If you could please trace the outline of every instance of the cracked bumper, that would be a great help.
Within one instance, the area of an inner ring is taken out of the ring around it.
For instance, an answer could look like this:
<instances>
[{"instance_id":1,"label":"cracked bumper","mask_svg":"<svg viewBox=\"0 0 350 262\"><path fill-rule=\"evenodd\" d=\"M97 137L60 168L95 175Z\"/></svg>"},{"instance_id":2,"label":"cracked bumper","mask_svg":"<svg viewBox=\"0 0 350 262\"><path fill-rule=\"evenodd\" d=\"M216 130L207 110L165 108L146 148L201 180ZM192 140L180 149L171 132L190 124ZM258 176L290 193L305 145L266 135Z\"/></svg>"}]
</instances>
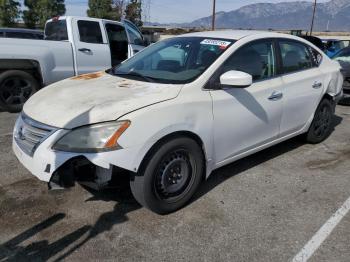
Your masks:
<instances>
[{"instance_id":1,"label":"cracked bumper","mask_svg":"<svg viewBox=\"0 0 350 262\"><path fill-rule=\"evenodd\" d=\"M74 153L54 151L51 148L55 141L67 132L66 130L58 130L38 146L32 157L25 153L18 145L14 137L12 146L15 154L18 159L24 167L41 181L49 182L54 173L65 163L71 159L82 156L84 157L92 163L97 166L107 169L111 168L111 165L132 171L137 171L138 166L135 166L135 162L140 162L135 159L138 154L139 148L129 148L108 152L88 154Z\"/></svg>"}]
</instances>

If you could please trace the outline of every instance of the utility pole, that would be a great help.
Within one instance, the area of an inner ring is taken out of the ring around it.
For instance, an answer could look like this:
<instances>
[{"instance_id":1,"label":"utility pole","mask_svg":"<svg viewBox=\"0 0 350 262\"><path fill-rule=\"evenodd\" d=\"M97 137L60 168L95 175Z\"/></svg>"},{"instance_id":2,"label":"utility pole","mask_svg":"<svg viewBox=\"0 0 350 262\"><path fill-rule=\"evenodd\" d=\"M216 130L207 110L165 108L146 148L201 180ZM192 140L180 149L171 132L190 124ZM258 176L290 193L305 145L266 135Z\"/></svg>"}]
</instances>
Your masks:
<instances>
[{"instance_id":1,"label":"utility pole","mask_svg":"<svg viewBox=\"0 0 350 262\"><path fill-rule=\"evenodd\" d=\"M214 32L215 28L216 13L216 0L212 0L213 2L213 7L212 22L212 29Z\"/></svg>"},{"instance_id":2,"label":"utility pole","mask_svg":"<svg viewBox=\"0 0 350 262\"><path fill-rule=\"evenodd\" d=\"M310 32L310 36L311 36L313 32L314 22L316 10L317 4L317 0L314 1L313 13L311 27Z\"/></svg>"}]
</instances>

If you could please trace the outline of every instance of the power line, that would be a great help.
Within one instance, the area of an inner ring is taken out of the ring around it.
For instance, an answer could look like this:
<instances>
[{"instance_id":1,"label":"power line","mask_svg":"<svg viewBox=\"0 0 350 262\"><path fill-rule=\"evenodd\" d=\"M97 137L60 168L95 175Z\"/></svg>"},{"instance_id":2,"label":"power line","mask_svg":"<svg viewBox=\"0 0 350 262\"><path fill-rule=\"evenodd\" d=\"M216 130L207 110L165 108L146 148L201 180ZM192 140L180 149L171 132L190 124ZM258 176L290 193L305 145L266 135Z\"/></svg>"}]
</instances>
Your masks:
<instances>
[{"instance_id":1,"label":"power line","mask_svg":"<svg viewBox=\"0 0 350 262\"><path fill-rule=\"evenodd\" d=\"M311 26L310 32L310 36L311 36L313 32L314 22L316 10L317 4L317 0L315 0L314 3L313 12Z\"/></svg>"}]
</instances>

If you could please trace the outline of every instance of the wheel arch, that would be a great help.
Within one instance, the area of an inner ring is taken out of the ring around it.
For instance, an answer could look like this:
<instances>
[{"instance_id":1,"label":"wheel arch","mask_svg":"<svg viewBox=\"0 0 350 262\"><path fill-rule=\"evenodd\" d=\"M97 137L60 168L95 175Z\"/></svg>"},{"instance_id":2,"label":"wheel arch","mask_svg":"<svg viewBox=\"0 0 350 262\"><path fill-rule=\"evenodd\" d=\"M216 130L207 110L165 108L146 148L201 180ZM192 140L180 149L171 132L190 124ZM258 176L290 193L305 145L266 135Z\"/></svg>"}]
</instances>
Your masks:
<instances>
[{"instance_id":1,"label":"wheel arch","mask_svg":"<svg viewBox=\"0 0 350 262\"><path fill-rule=\"evenodd\" d=\"M30 59L0 59L0 74L1 74L7 71L13 70L17 70L26 72L32 75L38 82L41 88L43 85L43 79L41 67L39 61Z\"/></svg>"},{"instance_id":2,"label":"wheel arch","mask_svg":"<svg viewBox=\"0 0 350 262\"><path fill-rule=\"evenodd\" d=\"M185 137L189 138L193 140L200 146L202 153L204 161L205 167L204 165L203 179L207 178L206 177L207 171L207 155L204 142L203 141L199 135L191 131L182 130L180 131L175 131L166 135L165 135L156 141L147 152L143 158L139 166L138 171L138 172L143 171L146 167L147 162L160 146L170 140L181 137Z\"/></svg>"}]
</instances>

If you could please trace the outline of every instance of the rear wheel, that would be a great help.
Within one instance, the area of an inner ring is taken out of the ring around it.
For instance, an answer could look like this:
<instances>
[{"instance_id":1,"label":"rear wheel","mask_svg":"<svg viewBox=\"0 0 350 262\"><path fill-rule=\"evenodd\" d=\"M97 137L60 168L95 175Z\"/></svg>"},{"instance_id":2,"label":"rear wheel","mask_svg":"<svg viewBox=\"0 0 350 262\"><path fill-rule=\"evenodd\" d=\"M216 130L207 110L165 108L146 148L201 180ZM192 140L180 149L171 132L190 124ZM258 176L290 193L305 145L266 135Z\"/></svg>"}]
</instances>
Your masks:
<instances>
[{"instance_id":1,"label":"rear wheel","mask_svg":"<svg viewBox=\"0 0 350 262\"><path fill-rule=\"evenodd\" d=\"M9 112L20 112L22 109L24 104L29 98L31 96L38 90L39 86L38 81L32 76L28 73L23 71L15 70L11 70L5 72L0 75L0 106L5 110Z\"/></svg>"},{"instance_id":2,"label":"rear wheel","mask_svg":"<svg viewBox=\"0 0 350 262\"><path fill-rule=\"evenodd\" d=\"M327 139L330 134L331 134L332 126L332 120L334 113L334 108L331 102L327 99L323 99L319 105L317 109L315 114L314 119L307 134L306 135L306 141L313 144L320 143L326 139Z\"/></svg>"},{"instance_id":3,"label":"rear wheel","mask_svg":"<svg viewBox=\"0 0 350 262\"><path fill-rule=\"evenodd\" d=\"M132 192L137 201L142 205L159 214L165 214L176 211L185 205L193 195L200 184L204 170L204 160L201 148L195 141L189 138L184 137L174 139L165 143L158 147L150 157L143 171L136 175L130 182Z\"/></svg>"}]
</instances>

